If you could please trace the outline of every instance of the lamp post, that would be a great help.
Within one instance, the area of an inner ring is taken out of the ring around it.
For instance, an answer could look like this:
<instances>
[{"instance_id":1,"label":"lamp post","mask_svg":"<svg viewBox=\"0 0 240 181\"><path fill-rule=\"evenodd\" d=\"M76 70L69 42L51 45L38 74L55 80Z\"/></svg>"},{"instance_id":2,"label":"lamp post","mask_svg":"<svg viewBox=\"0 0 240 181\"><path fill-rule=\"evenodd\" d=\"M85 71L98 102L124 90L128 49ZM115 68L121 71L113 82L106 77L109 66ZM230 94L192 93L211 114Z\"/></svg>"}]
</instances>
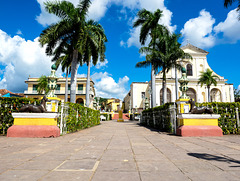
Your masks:
<instances>
[{"instance_id":1,"label":"lamp post","mask_svg":"<svg viewBox=\"0 0 240 181\"><path fill-rule=\"evenodd\" d=\"M149 107L149 102L146 96L145 101L145 109L148 109Z\"/></svg>"}]
</instances>

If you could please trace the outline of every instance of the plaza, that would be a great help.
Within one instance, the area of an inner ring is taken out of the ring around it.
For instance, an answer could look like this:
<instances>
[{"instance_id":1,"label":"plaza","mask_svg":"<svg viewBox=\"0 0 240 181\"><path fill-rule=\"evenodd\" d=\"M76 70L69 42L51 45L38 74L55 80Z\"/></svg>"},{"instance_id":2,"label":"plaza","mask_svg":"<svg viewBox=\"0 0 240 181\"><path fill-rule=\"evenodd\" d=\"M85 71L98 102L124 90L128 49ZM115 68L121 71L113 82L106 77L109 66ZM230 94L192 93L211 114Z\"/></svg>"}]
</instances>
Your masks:
<instances>
[{"instance_id":1,"label":"plaza","mask_svg":"<svg viewBox=\"0 0 240 181\"><path fill-rule=\"evenodd\" d=\"M77 132L56 138L14 138L0 137L0 180L22 180L26 181L43 180L60 180L105 181L111 181L122 180L127 181L182 180L198 180L239 180L240 162L239 158L240 154L240 141L238 136L209 137L180 137L139 126L136 121L127 121L119 123L116 120L103 122L97 126Z\"/></svg>"}]
</instances>

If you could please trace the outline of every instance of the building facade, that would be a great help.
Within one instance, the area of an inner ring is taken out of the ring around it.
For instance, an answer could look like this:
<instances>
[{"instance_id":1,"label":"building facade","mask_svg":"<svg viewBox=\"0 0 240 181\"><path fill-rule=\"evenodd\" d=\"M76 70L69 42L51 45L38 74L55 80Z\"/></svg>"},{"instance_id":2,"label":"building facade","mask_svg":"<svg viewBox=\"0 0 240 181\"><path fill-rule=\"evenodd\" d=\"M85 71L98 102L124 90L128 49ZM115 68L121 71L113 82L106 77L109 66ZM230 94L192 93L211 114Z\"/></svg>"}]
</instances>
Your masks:
<instances>
[{"instance_id":1,"label":"building facade","mask_svg":"<svg viewBox=\"0 0 240 181\"><path fill-rule=\"evenodd\" d=\"M192 45L188 44L182 47L184 52L188 53L192 56L192 60L179 60L183 67L185 67L187 71L187 76L189 80L188 87L187 95L194 99L197 102L208 102L208 91L205 85L201 87L201 86L198 82L201 73L208 69L212 70L207 62L207 58L208 52ZM234 93L233 84L228 84L226 79L222 76L218 75L217 73L213 72L213 74L218 76L217 84L216 86L212 85L210 88L210 98L209 102L234 102ZM127 105L132 109L136 109L136 107L140 110L144 108L143 100L142 95L145 89L145 97L151 99L149 92L149 87L150 83L144 83L139 82L139 83L136 82L131 84L131 89L124 99L125 104L131 100L132 104L131 106ZM174 67L166 74L167 82L167 102L174 102L181 94L178 83L177 88L177 93L176 88L175 79L177 74L177 80L182 76L180 71L177 70L176 74ZM156 74L156 105L161 105L162 99L162 73L161 70L157 76Z\"/></svg>"},{"instance_id":2,"label":"building facade","mask_svg":"<svg viewBox=\"0 0 240 181\"><path fill-rule=\"evenodd\" d=\"M86 86L87 78L77 78L76 93L76 103L78 103L85 106L86 100ZM37 86L39 78L30 78L30 77L24 82L28 84L28 89L25 91L24 92L25 97L37 99L40 99L43 95L37 93ZM66 99L65 98L65 90L66 78L58 78L57 81L57 88L55 91L55 95L62 100ZM95 96L95 92L94 83L91 79L90 84L90 107L93 107L93 100ZM68 78L68 101L70 101L70 78Z\"/></svg>"}]
</instances>

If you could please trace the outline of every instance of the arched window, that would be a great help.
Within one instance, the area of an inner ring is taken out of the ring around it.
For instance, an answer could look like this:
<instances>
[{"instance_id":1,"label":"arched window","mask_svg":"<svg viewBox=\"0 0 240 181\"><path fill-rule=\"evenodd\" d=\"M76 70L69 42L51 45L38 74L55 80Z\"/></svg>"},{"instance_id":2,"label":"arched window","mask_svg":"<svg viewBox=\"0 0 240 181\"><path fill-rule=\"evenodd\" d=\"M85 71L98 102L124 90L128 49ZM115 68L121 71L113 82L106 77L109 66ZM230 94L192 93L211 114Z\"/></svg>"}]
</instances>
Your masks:
<instances>
[{"instance_id":1,"label":"arched window","mask_svg":"<svg viewBox=\"0 0 240 181\"><path fill-rule=\"evenodd\" d=\"M171 93L170 89L167 88L167 102L171 102ZM161 89L160 94L160 104L162 104L163 99L163 95L162 92L163 94L163 89Z\"/></svg>"},{"instance_id":2,"label":"arched window","mask_svg":"<svg viewBox=\"0 0 240 181\"><path fill-rule=\"evenodd\" d=\"M84 100L82 98L78 98L76 101L76 103L80 104L80 105L84 106Z\"/></svg>"},{"instance_id":3,"label":"arched window","mask_svg":"<svg viewBox=\"0 0 240 181\"><path fill-rule=\"evenodd\" d=\"M219 89L215 88L213 88L210 93L210 96L211 102L222 102L221 91Z\"/></svg>"},{"instance_id":4,"label":"arched window","mask_svg":"<svg viewBox=\"0 0 240 181\"><path fill-rule=\"evenodd\" d=\"M193 100L197 102L196 97L196 91L192 88L188 88L187 92L187 96L188 96L193 99L195 99Z\"/></svg>"},{"instance_id":5,"label":"arched window","mask_svg":"<svg viewBox=\"0 0 240 181\"><path fill-rule=\"evenodd\" d=\"M192 70L192 65L191 64L187 64L186 68L187 70L187 76L192 76L193 75Z\"/></svg>"}]
</instances>

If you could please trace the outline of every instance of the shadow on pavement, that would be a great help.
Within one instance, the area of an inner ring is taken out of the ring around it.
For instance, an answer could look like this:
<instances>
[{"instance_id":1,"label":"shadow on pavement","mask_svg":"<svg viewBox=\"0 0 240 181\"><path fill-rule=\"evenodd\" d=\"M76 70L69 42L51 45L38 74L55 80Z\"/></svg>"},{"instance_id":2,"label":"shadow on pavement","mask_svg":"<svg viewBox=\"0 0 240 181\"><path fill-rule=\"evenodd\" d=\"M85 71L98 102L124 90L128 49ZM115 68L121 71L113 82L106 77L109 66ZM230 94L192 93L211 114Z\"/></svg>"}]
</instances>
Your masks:
<instances>
[{"instance_id":1,"label":"shadow on pavement","mask_svg":"<svg viewBox=\"0 0 240 181\"><path fill-rule=\"evenodd\" d=\"M216 161L230 163L235 163L239 164L239 166L229 166L232 167L240 167L240 162L240 161L230 158L229 158L218 156L213 155L204 153L188 153L189 156L191 156L201 159L203 159L211 161L211 160Z\"/></svg>"}]
</instances>

